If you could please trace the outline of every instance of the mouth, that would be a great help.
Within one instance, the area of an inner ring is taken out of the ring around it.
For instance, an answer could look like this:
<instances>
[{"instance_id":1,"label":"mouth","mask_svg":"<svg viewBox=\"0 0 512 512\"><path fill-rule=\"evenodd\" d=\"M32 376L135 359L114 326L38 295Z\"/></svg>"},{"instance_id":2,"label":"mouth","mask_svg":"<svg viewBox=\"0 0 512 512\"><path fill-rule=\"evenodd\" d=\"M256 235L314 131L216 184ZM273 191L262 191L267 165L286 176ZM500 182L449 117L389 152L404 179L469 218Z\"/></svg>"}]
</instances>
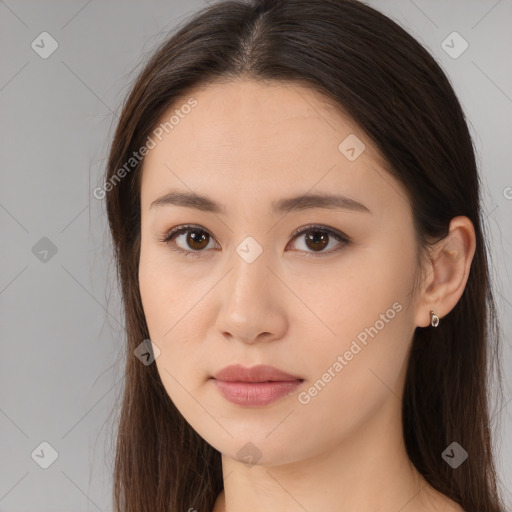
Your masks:
<instances>
[{"instance_id":1,"label":"mouth","mask_svg":"<svg viewBox=\"0 0 512 512\"><path fill-rule=\"evenodd\" d=\"M295 376L268 365L260 365L249 368L238 365L231 365L216 373L211 379L224 398L235 404L245 406L261 406L269 404L279 399L294 393L305 379Z\"/></svg>"}]
</instances>

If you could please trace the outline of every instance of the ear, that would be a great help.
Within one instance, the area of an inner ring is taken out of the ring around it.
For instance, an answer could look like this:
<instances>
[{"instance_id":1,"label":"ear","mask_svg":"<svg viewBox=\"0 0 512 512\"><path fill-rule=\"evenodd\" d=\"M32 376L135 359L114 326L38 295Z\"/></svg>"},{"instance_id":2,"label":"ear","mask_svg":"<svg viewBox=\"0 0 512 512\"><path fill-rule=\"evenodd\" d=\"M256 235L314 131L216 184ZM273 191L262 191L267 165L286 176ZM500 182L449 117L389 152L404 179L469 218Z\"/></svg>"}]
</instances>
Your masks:
<instances>
[{"instance_id":1,"label":"ear","mask_svg":"<svg viewBox=\"0 0 512 512\"><path fill-rule=\"evenodd\" d=\"M415 323L420 327L426 327L430 325L430 310L434 311L440 319L447 315L456 305L463 293L467 282L476 246L476 238L473 224L466 216L456 216L451 221L448 235L430 248L430 260L424 272L424 277L417 303Z\"/></svg>"}]
</instances>

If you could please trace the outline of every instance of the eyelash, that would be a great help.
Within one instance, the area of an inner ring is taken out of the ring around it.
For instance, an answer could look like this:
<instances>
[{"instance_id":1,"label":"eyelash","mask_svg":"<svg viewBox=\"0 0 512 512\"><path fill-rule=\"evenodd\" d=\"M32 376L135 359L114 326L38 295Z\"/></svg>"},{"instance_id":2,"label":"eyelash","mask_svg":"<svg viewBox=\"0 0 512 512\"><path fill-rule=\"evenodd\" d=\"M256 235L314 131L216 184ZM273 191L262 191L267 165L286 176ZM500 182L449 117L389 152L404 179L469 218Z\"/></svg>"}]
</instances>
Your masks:
<instances>
[{"instance_id":1,"label":"eyelash","mask_svg":"<svg viewBox=\"0 0 512 512\"><path fill-rule=\"evenodd\" d=\"M333 237L336 241L341 242L341 245L336 249L325 252L306 252L305 258L313 257L314 258L332 254L338 252L345 247L351 244L351 239L342 233L321 225L310 225L303 228L298 228L292 235L292 240L304 233L315 231L319 231L327 234ZM202 232L207 234L212 238L213 238L207 230L194 225L179 225L164 233L162 237L158 238L158 241L170 246L170 242L179 235L192 231ZM199 251L189 250L185 250L178 247L170 247L172 250L177 252L186 256L195 257L200 256L204 250Z\"/></svg>"}]
</instances>

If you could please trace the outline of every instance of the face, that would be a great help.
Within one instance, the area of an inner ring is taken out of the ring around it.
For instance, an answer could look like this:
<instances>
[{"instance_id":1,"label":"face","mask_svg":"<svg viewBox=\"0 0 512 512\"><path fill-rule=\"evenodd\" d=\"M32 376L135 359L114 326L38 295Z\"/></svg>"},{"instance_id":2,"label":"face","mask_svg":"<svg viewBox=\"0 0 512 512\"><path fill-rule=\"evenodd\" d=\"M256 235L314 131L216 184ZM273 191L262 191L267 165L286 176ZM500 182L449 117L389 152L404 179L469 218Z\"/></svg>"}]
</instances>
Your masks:
<instances>
[{"instance_id":1,"label":"face","mask_svg":"<svg viewBox=\"0 0 512 512\"><path fill-rule=\"evenodd\" d=\"M404 188L379 163L379 154L355 123L328 104L318 93L295 84L240 82L210 84L178 102L161 118L164 123L178 110L171 129L159 130L155 145L145 157L141 185L141 245L139 279L142 302L151 340L161 350L155 362L167 393L192 427L211 445L233 460L248 457L262 465L298 461L330 450L376 417L384 404L399 399L414 328L415 303L411 291L418 268L411 208ZM261 402L231 402L212 378L223 367L236 364L245 366L270 365L297 378L293 384L267 384L266 391L256 391L257 383L230 386L238 396L260 396ZM306 194L344 196L345 202L286 201ZM181 193L207 197L212 203L177 200ZM173 191L175 200L154 202Z\"/></svg>"}]
</instances>

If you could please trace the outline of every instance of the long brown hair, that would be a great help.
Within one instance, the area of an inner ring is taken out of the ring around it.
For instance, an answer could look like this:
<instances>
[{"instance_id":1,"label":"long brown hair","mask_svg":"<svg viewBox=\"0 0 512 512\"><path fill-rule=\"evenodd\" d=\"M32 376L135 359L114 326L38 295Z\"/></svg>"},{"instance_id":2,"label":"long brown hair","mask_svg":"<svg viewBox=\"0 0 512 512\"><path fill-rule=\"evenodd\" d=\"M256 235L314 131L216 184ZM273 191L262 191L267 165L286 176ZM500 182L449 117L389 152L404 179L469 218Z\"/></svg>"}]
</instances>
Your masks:
<instances>
[{"instance_id":1,"label":"long brown hair","mask_svg":"<svg viewBox=\"0 0 512 512\"><path fill-rule=\"evenodd\" d=\"M124 104L110 150L104 190L118 278L121 285L127 335L125 384L116 442L113 503L116 512L199 510L210 511L222 487L221 455L191 428L166 393L155 364L143 365L133 352L149 336L138 286L138 268L140 245L140 161L129 160L143 147L162 114L195 87L207 85L213 81L243 78L300 83L324 94L350 116L378 148L391 174L408 189L419 248L424 256L429 241L446 237L451 219L462 214L472 221L476 235L476 250L464 293L438 329L416 328L409 361L403 401L403 432L409 458L431 486L460 504L468 512L502 512L494 463L490 418L490 378L496 371L498 390L501 376L498 359L499 329L490 279L481 205L479 178L471 136L460 104L445 73L427 51L399 25L372 8L355 0L232 0L219 2L196 13L154 52L133 85ZM455 440L469 453L468 460L453 470L440 455Z\"/></svg>"}]
</instances>

